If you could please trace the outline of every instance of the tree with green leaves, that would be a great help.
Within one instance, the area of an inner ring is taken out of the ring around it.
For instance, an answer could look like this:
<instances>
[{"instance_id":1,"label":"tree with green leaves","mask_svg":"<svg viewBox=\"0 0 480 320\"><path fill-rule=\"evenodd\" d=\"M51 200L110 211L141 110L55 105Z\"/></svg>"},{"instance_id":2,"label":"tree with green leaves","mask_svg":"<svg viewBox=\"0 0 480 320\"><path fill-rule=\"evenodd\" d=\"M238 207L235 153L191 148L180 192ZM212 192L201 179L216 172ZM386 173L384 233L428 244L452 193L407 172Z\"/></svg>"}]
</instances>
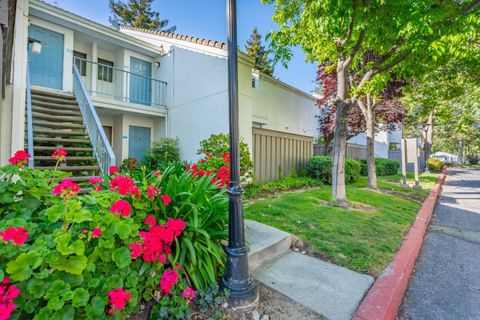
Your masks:
<instances>
[{"instance_id":1,"label":"tree with green leaves","mask_svg":"<svg viewBox=\"0 0 480 320\"><path fill-rule=\"evenodd\" d=\"M269 51L265 49L265 47L262 42L262 37L258 31L256 27L252 31L251 37L247 40L245 47L246 52L248 56L252 57L255 61L254 68L264 73L269 75L273 75L274 67L273 69L272 61L269 57Z\"/></svg>"},{"instance_id":2,"label":"tree with green leaves","mask_svg":"<svg viewBox=\"0 0 480 320\"><path fill-rule=\"evenodd\" d=\"M282 61L285 65L292 56L291 46L300 46L309 60L320 64L329 60L335 69L337 81L336 110L336 120L332 174L332 201L341 206L348 206L345 184L345 166L346 144L348 133L348 117L350 109L357 104L359 99L366 96L366 89L375 78L394 73L401 77L410 76L422 71L417 62L433 60L441 61L443 54L462 55L461 46L466 40L465 34L479 27L478 11L480 4L478 0L455 1L421 0L400 0L396 1L368 0L337 1L329 0L262 0L267 3L275 3L273 19L280 27L270 34L271 46L275 53L275 61ZM368 54L376 58L364 64L361 63Z\"/></svg>"},{"instance_id":3,"label":"tree with green leaves","mask_svg":"<svg viewBox=\"0 0 480 320\"><path fill-rule=\"evenodd\" d=\"M113 16L109 18L110 23L115 27L123 25L150 30L167 32L172 33L176 30L176 26L168 26L170 20L164 19L160 19L160 14L152 9L153 0L129 0L125 3L121 0L109 0L109 6L112 12Z\"/></svg>"}]
</instances>

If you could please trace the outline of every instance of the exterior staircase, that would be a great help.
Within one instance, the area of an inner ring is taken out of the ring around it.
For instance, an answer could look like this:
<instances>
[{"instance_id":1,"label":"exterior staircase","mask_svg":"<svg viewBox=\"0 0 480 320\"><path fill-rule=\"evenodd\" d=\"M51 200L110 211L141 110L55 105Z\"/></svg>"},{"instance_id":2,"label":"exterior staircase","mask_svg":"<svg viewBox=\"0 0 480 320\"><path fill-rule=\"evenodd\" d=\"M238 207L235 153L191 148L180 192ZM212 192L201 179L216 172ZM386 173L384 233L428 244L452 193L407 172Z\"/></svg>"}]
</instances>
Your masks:
<instances>
[{"instance_id":1,"label":"exterior staircase","mask_svg":"<svg viewBox=\"0 0 480 320\"><path fill-rule=\"evenodd\" d=\"M60 148L64 148L67 153L67 161L60 164L57 170L70 172L74 181L81 182L88 181L91 177L100 174L100 169L91 144L78 104L73 94L61 93L40 90L32 88L31 93L34 155L34 168L41 170L54 170L56 162L56 160L51 158L53 151Z\"/></svg>"}]
</instances>

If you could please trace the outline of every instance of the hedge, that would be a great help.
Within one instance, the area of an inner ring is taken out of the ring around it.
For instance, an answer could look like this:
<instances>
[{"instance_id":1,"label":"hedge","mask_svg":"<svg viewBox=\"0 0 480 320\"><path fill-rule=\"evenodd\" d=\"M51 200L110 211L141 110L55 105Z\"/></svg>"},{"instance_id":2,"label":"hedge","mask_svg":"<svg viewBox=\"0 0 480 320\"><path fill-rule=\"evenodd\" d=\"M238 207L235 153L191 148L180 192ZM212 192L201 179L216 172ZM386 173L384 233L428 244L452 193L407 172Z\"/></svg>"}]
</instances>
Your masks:
<instances>
[{"instance_id":1,"label":"hedge","mask_svg":"<svg viewBox=\"0 0 480 320\"><path fill-rule=\"evenodd\" d=\"M376 172L378 177L379 176L386 176L393 175L397 174L400 168L400 163L398 162L399 161L382 158L375 158ZM360 174L363 176L368 176L368 171L367 160L363 158L360 162L361 166L361 170Z\"/></svg>"},{"instance_id":2,"label":"hedge","mask_svg":"<svg viewBox=\"0 0 480 320\"><path fill-rule=\"evenodd\" d=\"M327 156L315 156L309 159L307 166L307 172L308 176L314 178L319 179L325 184L332 184L332 158ZM359 161L351 159L346 159L345 166L345 182L348 184L353 183L357 181L360 175L361 166Z\"/></svg>"}]
</instances>

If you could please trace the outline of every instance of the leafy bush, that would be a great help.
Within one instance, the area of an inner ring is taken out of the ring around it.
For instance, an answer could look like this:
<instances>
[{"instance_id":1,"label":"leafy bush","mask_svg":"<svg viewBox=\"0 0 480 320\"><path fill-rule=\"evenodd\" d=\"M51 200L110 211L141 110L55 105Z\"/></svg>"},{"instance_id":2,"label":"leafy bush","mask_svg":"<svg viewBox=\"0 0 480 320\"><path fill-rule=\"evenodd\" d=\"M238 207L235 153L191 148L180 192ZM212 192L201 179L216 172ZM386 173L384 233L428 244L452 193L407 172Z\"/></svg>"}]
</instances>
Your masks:
<instances>
[{"instance_id":1,"label":"leafy bush","mask_svg":"<svg viewBox=\"0 0 480 320\"><path fill-rule=\"evenodd\" d=\"M212 134L209 138L200 142L200 147L197 151L197 155L205 154L208 158L209 154L219 159L223 155L229 153L230 149L229 139L229 135L225 134ZM248 144L242 139L240 141L240 165L241 183L246 184L250 183L254 181L254 164L252 160Z\"/></svg>"},{"instance_id":2,"label":"leafy bush","mask_svg":"<svg viewBox=\"0 0 480 320\"><path fill-rule=\"evenodd\" d=\"M480 163L480 154L468 154L466 157L467 160L470 165L476 165Z\"/></svg>"},{"instance_id":3,"label":"leafy bush","mask_svg":"<svg viewBox=\"0 0 480 320\"><path fill-rule=\"evenodd\" d=\"M433 158L429 158L427 162L428 162L428 164L429 170L434 171L441 171L442 169L442 161L438 160L440 159Z\"/></svg>"},{"instance_id":4,"label":"leafy bush","mask_svg":"<svg viewBox=\"0 0 480 320\"><path fill-rule=\"evenodd\" d=\"M157 141L153 142L151 147L146 153L142 162L150 168L153 169L157 169L166 165L179 161L180 159L179 153L178 138L162 137Z\"/></svg>"},{"instance_id":5,"label":"leafy bush","mask_svg":"<svg viewBox=\"0 0 480 320\"><path fill-rule=\"evenodd\" d=\"M145 166L139 171L135 180L123 172L112 171L112 175L90 179L94 190L84 195L78 194L81 188L69 179L57 180L66 177L64 173L22 168L26 160L20 159L13 165L0 168L0 285L10 285L19 296L1 297L0 304L7 303L11 306L16 298L18 302L11 318L58 319L103 319L114 313L117 320L137 311L141 302L154 298L177 312L167 318L182 318L188 313L189 303L195 296L190 287L205 289L215 284L225 264L225 256L221 242L227 238L227 199L224 188L220 188L207 176L199 177L173 166L162 171L147 172Z\"/></svg>"},{"instance_id":6,"label":"leafy bush","mask_svg":"<svg viewBox=\"0 0 480 320\"><path fill-rule=\"evenodd\" d=\"M315 156L309 159L307 166L307 172L308 176L314 178L319 179L325 184L332 184L332 158L327 156ZM347 184L352 183L357 181L360 175L361 166L359 161L351 159L346 159L345 166L345 181Z\"/></svg>"},{"instance_id":7,"label":"leafy bush","mask_svg":"<svg viewBox=\"0 0 480 320\"><path fill-rule=\"evenodd\" d=\"M382 158L375 158L375 163L377 176L388 176L397 174L399 169L400 169L400 164L398 161ZM361 159L360 162L361 166L361 170L360 174L363 176L368 176L368 171L367 160L365 159Z\"/></svg>"},{"instance_id":8,"label":"leafy bush","mask_svg":"<svg viewBox=\"0 0 480 320\"><path fill-rule=\"evenodd\" d=\"M307 177L299 177L291 176L272 181L260 183L254 183L247 186L244 190L244 197L250 199L259 197L280 192L299 189L307 187L314 187L323 185L322 181L313 178Z\"/></svg>"}]
</instances>

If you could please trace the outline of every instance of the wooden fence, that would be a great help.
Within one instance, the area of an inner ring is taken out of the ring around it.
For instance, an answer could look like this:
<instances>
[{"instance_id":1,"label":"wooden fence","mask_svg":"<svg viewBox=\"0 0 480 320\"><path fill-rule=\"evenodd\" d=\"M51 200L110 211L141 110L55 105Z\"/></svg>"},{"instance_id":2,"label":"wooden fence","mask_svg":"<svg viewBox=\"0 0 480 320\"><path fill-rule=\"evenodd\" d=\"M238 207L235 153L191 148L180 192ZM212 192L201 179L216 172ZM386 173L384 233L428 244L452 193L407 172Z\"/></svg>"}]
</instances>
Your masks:
<instances>
[{"instance_id":1,"label":"wooden fence","mask_svg":"<svg viewBox=\"0 0 480 320\"><path fill-rule=\"evenodd\" d=\"M366 159L366 146L353 144L347 144L347 158L350 158L358 160L362 159ZM324 146L320 144L315 144L314 147L314 155L323 155L323 152ZM330 151L329 156L332 156L332 151Z\"/></svg>"},{"instance_id":2,"label":"wooden fence","mask_svg":"<svg viewBox=\"0 0 480 320\"><path fill-rule=\"evenodd\" d=\"M298 173L306 164L308 160L313 154L313 137L293 134L257 128L253 128L253 155L256 181L260 182L274 180L284 176L288 176L295 172Z\"/></svg>"}]
</instances>

